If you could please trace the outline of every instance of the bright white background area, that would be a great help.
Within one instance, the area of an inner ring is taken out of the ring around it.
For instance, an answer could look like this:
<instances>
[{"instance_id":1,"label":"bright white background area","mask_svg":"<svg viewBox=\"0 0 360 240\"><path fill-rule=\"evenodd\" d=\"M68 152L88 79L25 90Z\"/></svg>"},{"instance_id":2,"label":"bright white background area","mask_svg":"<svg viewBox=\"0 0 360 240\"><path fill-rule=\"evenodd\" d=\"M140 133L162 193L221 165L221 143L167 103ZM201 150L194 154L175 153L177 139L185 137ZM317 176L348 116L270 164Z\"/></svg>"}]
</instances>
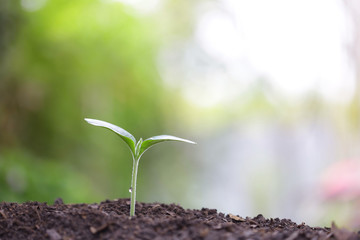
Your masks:
<instances>
[{"instance_id":1,"label":"bright white background area","mask_svg":"<svg viewBox=\"0 0 360 240\"><path fill-rule=\"evenodd\" d=\"M218 101L225 100L229 95L225 93L241 82L249 81L249 73L255 76L265 76L272 86L288 97L300 97L312 90L320 92L326 99L338 101L347 101L351 98L354 87L354 78L348 58L346 48L351 36L351 25L343 7L343 2L338 0L319 0L315 1L307 0L268 0L220 0L218 1L205 1L200 6L197 12L197 20L194 41L203 49L210 59L219 62L227 70L215 76L222 79L221 87L222 93L218 91ZM162 0L143 1L139 0L134 1L120 0L132 6L140 12L146 14L154 12L162 6ZM213 95L211 88L219 89L219 81L213 81L209 75L208 82L208 94ZM183 88L192 88L192 84L185 84ZM196 96L188 96L197 104ZM190 90L183 90L189 95Z\"/></svg>"},{"instance_id":2,"label":"bright white background area","mask_svg":"<svg viewBox=\"0 0 360 240\"><path fill-rule=\"evenodd\" d=\"M242 61L246 62L256 74L265 75L274 86L289 97L294 96L298 97L309 91L316 90L329 99L336 100L346 100L352 93L354 85L354 80L349 68L349 64L345 50L346 45L349 39L349 24L340 1L331 1L323 0L313 1L292 0L294 1L278 0L269 1L263 0L247 1L225 0L204 10L200 15L197 32L197 39L209 55L223 62L229 67L236 62L240 65Z\"/></svg>"}]
</instances>

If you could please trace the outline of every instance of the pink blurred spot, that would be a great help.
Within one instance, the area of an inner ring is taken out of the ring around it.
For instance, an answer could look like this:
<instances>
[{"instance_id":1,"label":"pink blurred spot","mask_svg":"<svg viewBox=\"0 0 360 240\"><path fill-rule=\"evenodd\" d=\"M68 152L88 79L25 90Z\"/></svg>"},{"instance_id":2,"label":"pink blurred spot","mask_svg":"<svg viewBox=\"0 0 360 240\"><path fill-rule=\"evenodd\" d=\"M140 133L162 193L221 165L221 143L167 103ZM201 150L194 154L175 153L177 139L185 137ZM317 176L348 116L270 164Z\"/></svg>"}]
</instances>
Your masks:
<instances>
[{"instance_id":1,"label":"pink blurred spot","mask_svg":"<svg viewBox=\"0 0 360 240\"><path fill-rule=\"evenodd\" d=\"M352 159L348 160L344 160L337 162L329 167L325 172L323 176L321 185L322 189L322 194L325 199L343 199L350 200L360 198L360 159Z\"/></svg>"}]
</instances>

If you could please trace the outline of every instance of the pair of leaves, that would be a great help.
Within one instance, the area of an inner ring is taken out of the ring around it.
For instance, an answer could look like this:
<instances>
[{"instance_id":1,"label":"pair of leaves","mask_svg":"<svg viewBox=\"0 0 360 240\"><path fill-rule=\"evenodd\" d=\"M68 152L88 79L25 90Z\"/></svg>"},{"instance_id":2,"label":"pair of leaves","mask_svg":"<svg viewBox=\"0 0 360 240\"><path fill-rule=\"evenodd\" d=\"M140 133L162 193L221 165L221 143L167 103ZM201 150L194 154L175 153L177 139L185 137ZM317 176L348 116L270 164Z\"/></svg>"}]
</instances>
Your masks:
<instances>
[{"instance_id":1,"label":"pair of leaves","mask_svg":"<svg viewBox=\"0 0 360 240\"><path fill-rule=\"evenodd\" d=\"M155 144L166 141L174 141L185 142L193 144L197 144L195 142L181 138L169 135L164 135L154 136L144 140L140 139L137 143L134 136L125 130L113 124L104 121L93 119L85 118L86 121L90 124L97 126L103 127L111 130L118 134L125 142L127 144L131 151L133 155L136 159L140 158L143 153Z\"/></svg>"}]
</instances>

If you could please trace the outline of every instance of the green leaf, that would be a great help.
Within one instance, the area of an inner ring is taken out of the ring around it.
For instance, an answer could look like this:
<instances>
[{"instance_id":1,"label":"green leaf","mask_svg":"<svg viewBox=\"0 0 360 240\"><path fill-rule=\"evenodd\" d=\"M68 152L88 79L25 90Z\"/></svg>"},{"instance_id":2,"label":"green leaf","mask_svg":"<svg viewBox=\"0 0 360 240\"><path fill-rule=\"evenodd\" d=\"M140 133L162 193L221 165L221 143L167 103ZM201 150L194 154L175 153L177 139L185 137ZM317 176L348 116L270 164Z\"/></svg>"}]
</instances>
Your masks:
<instances>
[{"instance_id":1,"label":"green leaf","mask_svg":"<svg viewBox=\"0 0 360 240\"><path fill-rule=\"evenodd\" d=\"M193 144L197 144L195 142L181 138L169 135L158 135L160 136L155 136L147 139L142 142L140 150L139 155L140 156L147 150L155 144L166 141L176 141L189 143Z\"/></svg>"},{"instance_id":2,"label":"green leaf","mask_svg":"<svg viewBox=\"0 0 360 240\"><path fill-rule=\"evenodd\" d=\"M93 119L85 118L85 122L86 121L90 124L97 126L103 127L111 130L118 134L126 143L129 147L134 157L135 155L135 146L136 140L134 136L125 130L117 126L107 122L99 120Z\"/></svg>"}]
</instances>

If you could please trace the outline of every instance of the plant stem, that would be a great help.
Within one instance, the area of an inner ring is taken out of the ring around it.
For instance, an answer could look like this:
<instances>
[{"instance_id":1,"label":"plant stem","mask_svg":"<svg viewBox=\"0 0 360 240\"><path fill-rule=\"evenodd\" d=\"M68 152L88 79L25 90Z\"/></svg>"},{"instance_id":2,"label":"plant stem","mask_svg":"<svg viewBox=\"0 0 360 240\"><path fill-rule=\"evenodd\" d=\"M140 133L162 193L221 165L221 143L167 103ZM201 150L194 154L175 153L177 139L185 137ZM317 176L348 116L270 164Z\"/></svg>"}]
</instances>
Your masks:
<instances>
[{"instance_id":1,"label":"plant stem","mask_svg":"<svg viewBox=\"0 0 360 240\"><path fill-rule=\"evenodd\" d=\"M130 213L130 217L131 217L135 216L135 212L136 194L136 188L137 176L139 161L139 159L135 159L134 157L133 162L132 178L131 189L131 198Z\"/></svg>"}]
</instances>

